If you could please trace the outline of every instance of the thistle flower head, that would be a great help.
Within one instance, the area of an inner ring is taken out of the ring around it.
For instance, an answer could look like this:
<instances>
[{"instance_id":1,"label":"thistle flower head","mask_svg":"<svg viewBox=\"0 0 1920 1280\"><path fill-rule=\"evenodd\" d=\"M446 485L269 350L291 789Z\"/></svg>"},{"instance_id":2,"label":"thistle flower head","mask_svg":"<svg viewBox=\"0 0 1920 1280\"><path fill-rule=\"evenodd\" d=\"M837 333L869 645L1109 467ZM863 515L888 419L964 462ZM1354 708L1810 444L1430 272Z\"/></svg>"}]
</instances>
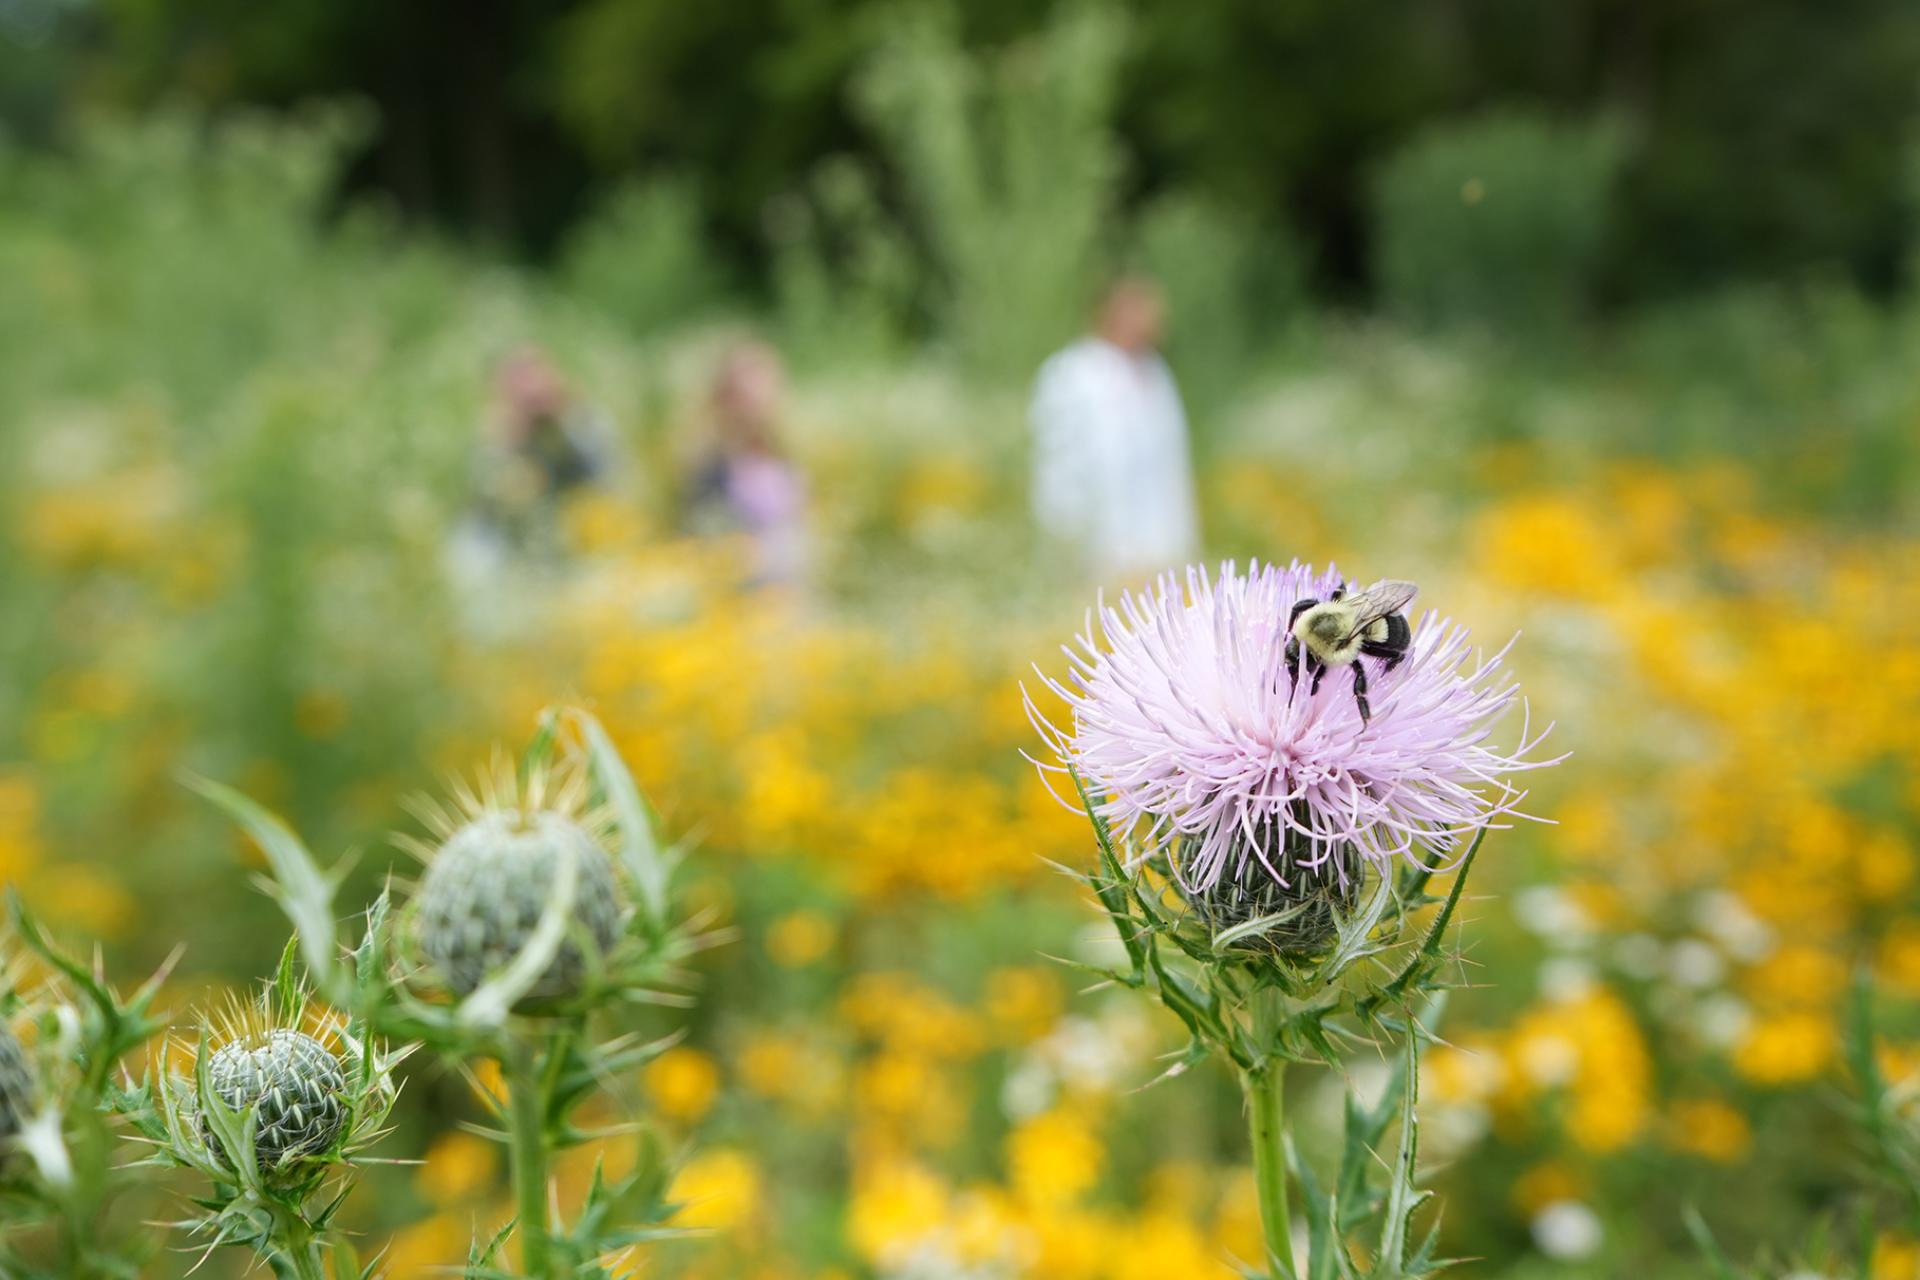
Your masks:
<instances>
[{"instance_id":1,"label":"thistle flower head","mask_svg":"<svg viewBox=\"0 0 1920 1280\"><path fill-rule=\"evenodd\" d=\"M1189 901L1214 893L1221 884L1249 886L1255 869L1277 885L1290 886L1303 874L1344 883L1366 865L1384 869L1394 858L1425 850L1442 853L1513 812L1523 795L1506 776L1554 762L1529 759L1538 743L1522 724L1518 745L1506 753L1489 744L1492 724L1516 701L1517 687L1501 673L1505 650L1483 659L1470 649L1465 629L1431 612L1415 622L1410 650L1393 668L1367 657L1371 721L1360 715L1350 669L1328 669L1315 690L1311 676L1296 676L1287 654L1291 608L1302 599L1325 599L1346 583L1333 568L1319 572L1297 562L1285 567L1224 565L1214 577L1197 566L1100 608L1068 655L1072 667L1064 681L1041 678L1071 709L1070 725L1050 725L1028 697L1029 714L1056 758L1041 768L1077 774L1104 819L1133 840L1136 861L1164 847Z\"/></svg>"},{"instance_id":2,"label":"thistle flower head","mask_svg":"<svg viewBox=\"0 0 1920 1280\"><path fill-rule=\"evenodd\" d=\"M521 1002L566 999L584 991L591 972L619 941L625 921L625 899L607 843L613 825L609 813L589 807L586 775L578 768L537 769L523 785L503 762L475 787L459 786L451 809L424 805L421 812L439 843L406 842L428 864L412 903L414 939L431 977L453 994L465 997L512 964L531 943L563 872L571 872L574 887L565 932L545 967L522 992Z\"/></svg>"}]
</instances>

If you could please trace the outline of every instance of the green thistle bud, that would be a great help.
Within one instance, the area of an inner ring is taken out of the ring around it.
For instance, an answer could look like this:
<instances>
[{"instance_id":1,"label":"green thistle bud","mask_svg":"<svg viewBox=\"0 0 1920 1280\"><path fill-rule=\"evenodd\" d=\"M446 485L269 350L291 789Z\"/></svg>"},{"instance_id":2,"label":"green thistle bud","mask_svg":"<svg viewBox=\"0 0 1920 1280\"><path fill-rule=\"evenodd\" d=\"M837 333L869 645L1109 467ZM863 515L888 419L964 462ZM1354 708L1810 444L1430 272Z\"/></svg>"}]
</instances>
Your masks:
<instances>
[{"instance_id":1,"label":"green thistle bud","mask_svg":"<svg viewBox=\"0 0 1920 1280\"><path fill-rule=\"evenodd\" d=\"M348 1081L339 1058L319 1040L305 1033L282 1027L269 1029L262 1037L235 1039L215 1049L207 1065L207 1084L226 1106L243 1115L251 1110L255 1117L255 1149L263 1170L328 1151L341 1137L349 1120ZM208 1144L218 1150L218 1140L207 1134Z\"/></svg>"},{"instance_id":2,"label":"green thistle bud","mask_svg":"<svg viewBox=\"0 0 1920 1280\"><path fill-rule=\"evenodd\" d=\"M1268 856L1289 875L1289 882L1283 886L1257 857L1248 855L1234 874L1223 873L1211 887L1182 895L1214 934L1269 917L1277 917L1263 929L1235 939L1229 950L1253 957L1303 956L1319 951L1336 937L1340 919L1358 907L1365 868L1349 854L1314 868L1298 866L1293 856L1281 859Z\"/></svg>"},{"instance_id":3,"label":"green thistle bud","mask_svg":"<svg viewBox=\"0 0 1920 1280\"><path fill-rule=\"evenodd\" d=\"M612 859L586 826L563 813L534 807L484 811L451 835L434 854L415 900L417 940L430 970L455 994L465 996L512 962L530 941L564 866L571 861L576 876L569 929L548 966L524 993L524 1000L552 1000L580 994L590 970L583 939L601 956L612 950L622 931L622 899Z\"/></svg>"},{"instance_id":4,"label":"green thistle bud","mask_svg":"<svg viewBox=\"0 0 1920 1280\"><path fill-rule=\"evenodd\" d=\"M37 1092L34 1074L23 1047L11 1029L0 1022L0 1141L15 1137L31 1118L36 1108Z\"/></svg>"}]
</instances>

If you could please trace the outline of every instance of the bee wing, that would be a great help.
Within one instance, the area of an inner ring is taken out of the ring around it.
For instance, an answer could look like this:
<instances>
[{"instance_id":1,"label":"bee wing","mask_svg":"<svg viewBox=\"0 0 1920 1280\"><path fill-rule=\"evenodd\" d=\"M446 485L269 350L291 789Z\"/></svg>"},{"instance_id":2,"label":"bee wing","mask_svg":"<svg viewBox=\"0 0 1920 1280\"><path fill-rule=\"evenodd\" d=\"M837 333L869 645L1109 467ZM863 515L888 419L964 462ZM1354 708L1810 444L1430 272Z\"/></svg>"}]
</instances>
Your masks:
<instances>
[{"instance_id":1,"label":"bee wing","mask_svg":"<svg viewBox=\"0 0 1920 1280\"><path fill-rule=\"evenodd\" d=\"M1402 611L1417 596L1418 588L1414 583L1396 580L1383 580L1362 592L1346 596L1342 602L1355 610L1355 630L1360 629L1379 619Z\"/></svg>"}]
</instances>

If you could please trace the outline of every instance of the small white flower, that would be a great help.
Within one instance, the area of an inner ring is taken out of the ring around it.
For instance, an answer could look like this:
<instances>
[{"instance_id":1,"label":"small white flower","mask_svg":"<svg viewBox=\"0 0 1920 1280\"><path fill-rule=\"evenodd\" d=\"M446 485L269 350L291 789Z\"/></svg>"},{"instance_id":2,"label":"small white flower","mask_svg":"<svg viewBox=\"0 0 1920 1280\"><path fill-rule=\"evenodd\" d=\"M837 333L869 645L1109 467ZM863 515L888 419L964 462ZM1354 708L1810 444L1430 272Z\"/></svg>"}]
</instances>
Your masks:
<instances>
[{"instance_id":1,"label":"small white flower","mask_svg":"<svg viewBox=\"0 0 1920 1280\"><path fill-rule=\"evenodd\" d=\"M1695 1011L1694 1024L1703 1040L1710 1045L1721 1048L1730 1047L1744 1036L1753 1019L1750 1010L1744 1001L1730 994L1720 994L1701 1001Z\"/></svg>"},{"instance_id":2,"label":"small white flower","mask_svg":"<svg viewBox=\"0 0 1920 1280\"><path fill-rule=\"evenodd\" d=\"M1578 1069L1580 1061L1579 1047L1565 1036L1543 1035L1526 1040L1522 1050L1520 1064L1524 1073L1537 1085L1548 1088L1563 1084L1570 1080Z\"/></svg>"},{"instance_id":3,"label":"small white flower","mask_svg":"<svg viewBox=\"0 0 1920 1280\"><path fill-rule=\"evenodd\" d=\"M1513 896L1514 913L1522 927L1556 946L1571 947L1583 945L1593 930L1593 922L1584 908L1561 888L1551 885L1536 885L1523 889Z\"/></svg>"},{"instance_id":4,"label":"small white flower","mask_svg":"<svg viewBox=\"0 0 1920 1280\"><path fill-rule=\"evenodd\" d=\"M1563 1261L1578 1261L1593 1257L1604 1241L1604 1227L1592 1208L1578 1201L1562 1200L1548 1204L1537 1213L1531 1223L1531 1233L1537 1247L1549 1257Z\"/></svg>"},{"instance_id":5,"label":"small white flower","mask_svg":"<svg viewBox=\"0 0 1920 1280\"><path fill-rule=\"evenodd\" d=\"M1070 1017L1062 1020L1041 1045L1041 1050L1062 1082L1077 1087L1094 1091L1104 1091L1118 1086L1132 1066L1132 1061L1100 1023L1086 1017Z\"/></svg>"},{"instance_id":6,"label":"small white flower","mask_svg":"<svg viewBox=\"0 0 1920 1280\"><path fill-rule=\"evenodd\" d=\"M1698 939L1688 938L1675 943L1669 950L1667 960L1667 974L1673 982L1683 987L1698 990L1717 986L1725 976L1725 962L1720 952L1710 944Z\"/></svg>"},{"instance_id":7,"label":"small white flower","mask_svg":"<svg viewBox=\"0 0 1920 1280\"><path fill-rule=\"evenodd\" d=\"M1051 1106L1057 1093L1055 1076L1041 1058L1030 1056L1021 1060L1008 1074L1001 1091L1001 1107L1010 1119L1021 1120L1039 1114Z\"/></svg>"},{"instance_id":8,"label":"small white flower","mask_svg":"<svg viewBox=\"0 0 1920 1280\"><path fill-rule=\"evenodd\" d=\"M1441 1104L1423 1118L1421 1133L1423 1158L1430 1156L1445 1161L1459 1156L1479 1143L1491 1128L1491 1112L1485 1105L1475 1102Z\"/></svg>"},{"instance_id":9,"label":"small white flower","mask_svg":"<svg viewBox=\"0 0 1920 1280\"><path fill-rule=\"evenodd\" d=\"M1703 895L1694 909L1696 926L1719 942L1729 954L1740 960L1752 962L1763 958L1774 949L1774 936L1772 928L1755 916L1738 895L1720 889Z\"/></svg>"},{"instance_id":10,"label":"small white flower","mask_svg":"<svg viewBox=\"0 0 1920 1280\"><path fill-rule=\"evenodd\" d=\"M1629 977L1645 981L1653 980L1663 971L1666 955L1664 946L1658 938L1646 933L1634 933L1618 940L1613 951L1613 959L1618 968Z\"/></svg>"},{"instance_id":11,"label":"small white flower","mask_svg":"<svg viewBox=\"0 0 1920 1280\"><path fill-rule=\"evenodd\" d=\"M1541 964L1538 971L1538 984L1543 997L1556 1002L1565 1002L1579 999L1592 991L1596 984L1596 976L1592 965L1584 959L1568 956L1556 956L1548 959Z\"/></svg>"}]
</instances>

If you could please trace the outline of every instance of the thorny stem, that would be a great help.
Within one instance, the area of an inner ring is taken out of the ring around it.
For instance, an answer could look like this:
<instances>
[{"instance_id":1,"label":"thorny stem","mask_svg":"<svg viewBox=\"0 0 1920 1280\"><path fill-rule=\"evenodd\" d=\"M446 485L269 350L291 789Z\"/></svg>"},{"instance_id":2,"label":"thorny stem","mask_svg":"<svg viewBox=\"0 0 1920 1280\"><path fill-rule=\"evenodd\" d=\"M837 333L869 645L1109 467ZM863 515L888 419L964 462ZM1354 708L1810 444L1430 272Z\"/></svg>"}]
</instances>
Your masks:
<instances>
[{"instance_id":1,"label":"thorny stem","mask_svg":"<svg viewBox=\"0 0 1920 1280\"><path fill-rule=\"evenodd\" d=\"M315 1234L310 1224L296 1211L282 1209L274 1212L275 1229L272 1253L269 1260L274 1273L283 1280L327 1280L326 1269L320 1258Z\"/></svg>"},{"instance_id":2,"label":"thorny stem","mask_svg":"<svg viewBox=\"0 0 1920 1280\"><path fill-rule=\"evenodd\" d=\"M1287 1062L1277 1052L1277 992L1265 992L1255 995L1254 1030L1265 1056L1256 1068L1242 1072L1242 1085L1247 1099L1257 1195L1268 1255L1267 1266L1276 1277L1293 1275L1293 1253L1285 1143L1284 1084Z\"/></svg>"},{"instance_id":3,"label":"thorny stem","mask_svg":"<svg viewBox=\"0 0 1920 1280\"><path fill-rule=\"evenodd\" d=\"M512 1175L517 1207L517 1229L522 1270L530 1277L548 1277L554 1270L548 1219L548 1159L546 1125L547 1093L541 1056L534 1045L510 1036L502 1057L508 1080Z\"/></svg>"}]
</instances>

